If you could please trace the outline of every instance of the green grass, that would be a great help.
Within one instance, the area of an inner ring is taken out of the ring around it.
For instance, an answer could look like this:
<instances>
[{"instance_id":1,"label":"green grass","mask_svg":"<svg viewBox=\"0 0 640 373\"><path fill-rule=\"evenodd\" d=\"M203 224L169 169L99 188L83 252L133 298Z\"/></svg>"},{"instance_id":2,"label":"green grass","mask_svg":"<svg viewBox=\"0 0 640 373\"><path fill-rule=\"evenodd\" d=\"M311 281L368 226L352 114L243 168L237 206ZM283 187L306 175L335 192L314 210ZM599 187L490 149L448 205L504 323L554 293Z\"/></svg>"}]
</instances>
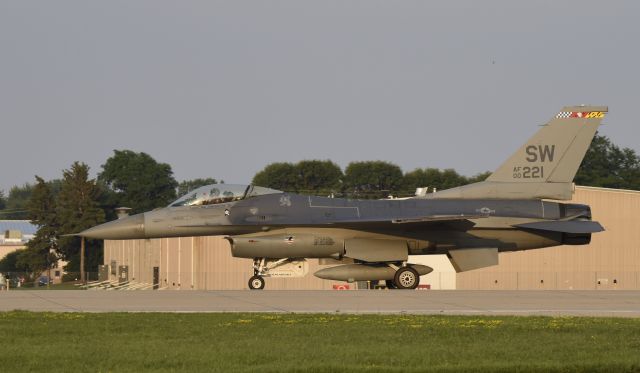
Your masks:
<instances>
[{"instance_id":1,"label":"green grass","mask_svg":"<svg viewBox=\"0 0 640 373\"><path fill-rule=\"evenodd\" d=\"M286 371L310 372L443 371L559 372L596 371L609 372L640 371L640 319L604 318L494 317L438 316L248 314L58 313L0 312L0 370L4 372L31 371L94 371L101 372L124 371L221 371L279 372Z\"/></svg>"}]
</instances>

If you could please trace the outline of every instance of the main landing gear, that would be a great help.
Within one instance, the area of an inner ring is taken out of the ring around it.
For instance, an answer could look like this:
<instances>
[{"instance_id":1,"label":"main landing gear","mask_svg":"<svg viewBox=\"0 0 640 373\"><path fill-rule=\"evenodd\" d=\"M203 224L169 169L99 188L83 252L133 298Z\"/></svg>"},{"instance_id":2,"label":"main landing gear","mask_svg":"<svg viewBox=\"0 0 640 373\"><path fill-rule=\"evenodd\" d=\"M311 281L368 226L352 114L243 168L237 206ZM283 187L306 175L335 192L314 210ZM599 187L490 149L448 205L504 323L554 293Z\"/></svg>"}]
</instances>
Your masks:
<instances>
[{"instance_id":1,"label":"main landing gear","mask_svg":"<svg viewBox=\"0 0 640 373\"><path fill-rule=\"evenodd\" d=\"M383 281L387 289L415 289L418 287L420 280L420 274L416 269L409 266L400 266L403 264L392 265L394 264L388 264L390 270L387 276L393 276L393 279L387 279ZM370 288L377 289L379 282L384 280L371 280L370 283Z\"/></svg>"},{"instance_id":2,"label":"main landing gear","mask_svg":"<svg viewBox=\"0 0 640 373\"><path fill-rule=\"evenodd\" d=\"M389 283L392 282L393 288L402 289L416 289L418 286L420 281L420 277L417 271L408 266L398 268L394 276L393 281L389 280L386 281L387 287L389 287Z\"/></svg>"}]
</instances>

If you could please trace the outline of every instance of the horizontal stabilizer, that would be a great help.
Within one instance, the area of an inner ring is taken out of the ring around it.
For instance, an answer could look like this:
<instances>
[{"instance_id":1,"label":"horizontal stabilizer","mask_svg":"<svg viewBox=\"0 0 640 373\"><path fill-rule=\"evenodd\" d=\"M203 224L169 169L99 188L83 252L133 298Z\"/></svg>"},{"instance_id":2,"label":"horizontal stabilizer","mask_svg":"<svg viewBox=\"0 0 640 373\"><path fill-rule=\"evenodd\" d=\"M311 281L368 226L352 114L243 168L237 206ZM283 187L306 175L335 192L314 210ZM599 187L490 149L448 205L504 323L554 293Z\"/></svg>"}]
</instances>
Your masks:
<instances>
[{"instance_id":1,"label":"horizontal stabilizer","mask_svg":"<svg viewBox=\"0 0 640 373\"><path fill-rule=\"evenodd\" d=\"M457 272L462 272L485 267L496 265L498 264L498 248L471 248L469 249L457 249L448 251L448 256L452 264Z\"/></svg>"},{"instance_id":2,"label":"horizontal stabilizer","mask_svg":"<svg viewBox=\"0 0 640 373\"><path fill-rule=\"evenodd\" d=\"M594 233L604 231L604 229L597 221L581 220L574 220L572 221L544 221L529 223L514 225L514 227L539 230L546 231L567 233L574 234L581 234Z\"/></svg>"}]
</instances>

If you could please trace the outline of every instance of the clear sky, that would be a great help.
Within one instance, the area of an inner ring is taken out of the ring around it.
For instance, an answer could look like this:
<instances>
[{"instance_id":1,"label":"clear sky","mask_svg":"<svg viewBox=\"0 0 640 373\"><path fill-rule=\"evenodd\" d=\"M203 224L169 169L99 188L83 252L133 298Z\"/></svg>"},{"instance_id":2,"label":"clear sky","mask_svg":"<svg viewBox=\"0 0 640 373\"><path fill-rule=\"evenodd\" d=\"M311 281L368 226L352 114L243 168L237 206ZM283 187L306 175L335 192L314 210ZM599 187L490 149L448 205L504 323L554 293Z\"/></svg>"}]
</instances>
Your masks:
<instances>
[{"instance_id":1,"label":"clear sky","mask_svg":"<svg viewBox=\"0 0 640 373\"><path fill-rule=\"evenodd\" d=\"M116 148L143 151L172 166L177 180L209 176L237 183L249 183L253 175L270 162L329 158L344 167L351 161L380 159L394 162L407 171L420 167L454 168L466 176L495 168L565 104L609 104L610 113L600 131L619 145L640 150L637 115L640 110L640 2L636 1L307 1L0 1L0 190L34 180L36 174L48 179L61 177L61 171L76 160L88 163L95 174Z\"/></svg>"}]
</instances>

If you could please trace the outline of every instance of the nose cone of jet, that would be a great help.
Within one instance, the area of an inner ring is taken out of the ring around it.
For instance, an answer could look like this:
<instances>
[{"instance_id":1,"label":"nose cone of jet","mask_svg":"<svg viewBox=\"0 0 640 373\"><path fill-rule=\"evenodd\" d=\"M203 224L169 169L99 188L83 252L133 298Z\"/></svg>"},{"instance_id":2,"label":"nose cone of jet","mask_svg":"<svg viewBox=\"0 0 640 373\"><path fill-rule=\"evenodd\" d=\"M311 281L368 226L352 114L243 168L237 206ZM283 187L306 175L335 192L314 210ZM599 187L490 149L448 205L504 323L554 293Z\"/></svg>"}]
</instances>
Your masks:
<instances>
[{"instance_id":1,"label":"nose cone of jet","mask_svg":"<svg viewBox=\"0 0 640 373\"><path fill-rule=\"evenodd\" d=\"M79 236L94 239L106 239L113 240L145 238L144 219L144 214L139 214L106 223L91 228L79 233Z\"/></svg>"}]
</instances>

